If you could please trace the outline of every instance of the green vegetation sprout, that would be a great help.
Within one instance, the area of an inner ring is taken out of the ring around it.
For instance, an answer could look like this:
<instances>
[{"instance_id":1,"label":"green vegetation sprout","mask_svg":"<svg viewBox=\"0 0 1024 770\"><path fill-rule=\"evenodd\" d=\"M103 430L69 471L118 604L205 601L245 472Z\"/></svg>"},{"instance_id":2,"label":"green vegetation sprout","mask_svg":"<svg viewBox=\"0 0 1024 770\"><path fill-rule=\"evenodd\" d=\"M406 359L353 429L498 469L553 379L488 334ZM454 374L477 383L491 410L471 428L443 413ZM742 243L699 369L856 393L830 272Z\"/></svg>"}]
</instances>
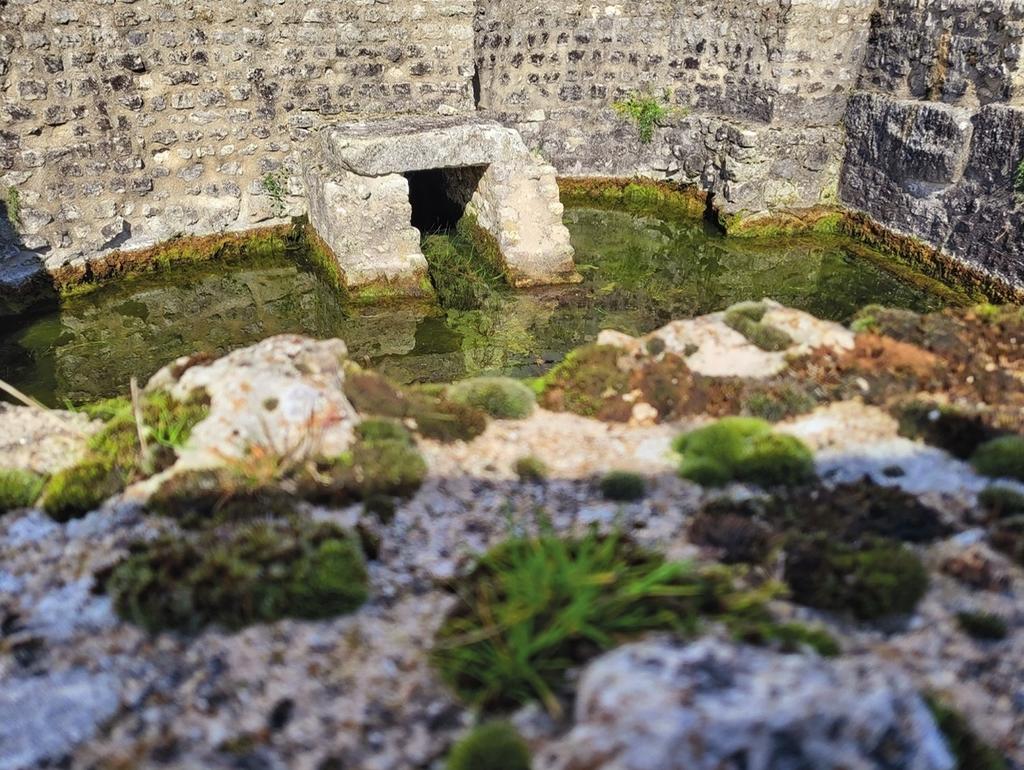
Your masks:
<instances>
[{"instance_id":1,"label":"green vegetation sprout","mask_svg":"<svg viewBox=\"0 0 1024 770\"><path fill-rule=\"evenodd\" d=\"M43 477L30 471L18 469L10 469L0 468L0 513L19 508L31 507L39 497L45 482Z\"/></svg>"},{"instance_id":2,"label":"green vegetation sprout","mask_svg":"<svg viewBox=\"0 0 1024 770\"><path fill-rule=\"evenodd\" d=\"M449 754L446 765L446 770L530 770L531 758L528 746L513 726L507 722L495 721L478 726L456 744Z\"/></svg>"},{"instance_id":3,"label":"green vegetation sprout","mask_svg":"<svg viewBox=\"0 0 1024 770\"><path fill-rule=\"evenodd\" d=\"M757 605L756 599L735 590L727 573L703 573L684 563L666 562L663 557L632 546L616 534L603 537L593 532L581 539L564 539L550 535L509 541L488 552L465 582L455 588L461 600L439 633L434 659L446 681L465 699L481 707L513 707L538 698L553 715L562 711L559 699L568 669L645 631L694 632L701 614L720 614Z\"/></svg>"},{"instance_id":4,"label":"green vegetation sprout","mask_svg":"<svg viewBox=\"0 0 1024 770\"><path fill-rule=\"evenodd\" d=\"M540 459L532 455L529 455L518 458L514 464L513 468L518 477L525 482L540 482L545 480L548 475L548 469L545 463Z\"/></svg>"},{"instance_id":5,"label":"green vegetation sprout","mask_svg":"<svg viewBox=\"0 0 1024 770\"><path fill-rule=\"evenodd\" d=\"M638 131L639 139L642 144L648 144L652 142L655 127L670 117L674 111L668 104L670 94L666 91L660 99L651 94L637 91L632 93L625 98L614 103L613 108L618 115L631 121L636 125Z\"/></svg>"},{"instance_id":6,"label":"green vegetation sprout","mask_svg":"<svg viewBox=\"0 0 1024 770\"><path fill-rule=\"evenodd\" d=\"M522 419L530 415L535 405L535 397L533 391L520 381L506 377L479 377L456 383L447 390L447 396L450 400L476 408L494 418L503 419Z\"/></svg>"},{"instance_id":7,"label":"green vegetation sprout","mask_svg":"<svg viewBox=\"0 0 1024 770\"><path fill-rule=\"evenodd\" d=\"M11 225L16 227L20 227L22 223L22 207L20 191L15 187L12 186L7 188L3 201L6 212L6 216Z\"/></svg>"},{"instance_id":8,"label":"green vegetation sprout","mask_svg":"<svg viewBox=\"0 0 1024 770\"><path fill-rule=\"evenodd\" d=\"M683 456L678 472L685 478L706 486L720 486L732 481L750 482L764 486L793 485L811 480L814 476L813 456L809 448L796 437L773 432L770 424L760 419L740 417L729 417L678 437L672 447Z\"/></svg>"},{"instance_id":9,"label":"green vegetation sprout","mask_svg":"<svg viewBox=\"0 0 1024 770\"><path fill-rule=\"evenodd\" d=\"M284 171L266 173L261 180L260 185L264 193L270 198L273 211L277 217L282 217L286 213L287 175Z\"/></svg>"}]
</instances>

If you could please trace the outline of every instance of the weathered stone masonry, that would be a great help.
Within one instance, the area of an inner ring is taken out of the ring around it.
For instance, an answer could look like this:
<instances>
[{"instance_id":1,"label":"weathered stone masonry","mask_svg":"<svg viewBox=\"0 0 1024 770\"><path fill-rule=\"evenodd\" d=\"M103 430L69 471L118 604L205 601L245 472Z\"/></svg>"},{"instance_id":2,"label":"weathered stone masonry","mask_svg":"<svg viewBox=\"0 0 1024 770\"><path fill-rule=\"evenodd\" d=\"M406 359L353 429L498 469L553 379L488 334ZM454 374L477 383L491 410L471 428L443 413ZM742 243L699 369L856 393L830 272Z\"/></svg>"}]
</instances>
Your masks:
<instances>
[{"instance_id":1,"label":"weathered stone masonry","mask_svg":"<svg viewBox=\"0 0 1024 770\"><path fill-rule=\"evenodd\" d=\"M322 126L398 115L465 116L477 110L518 131L562 174L645 174L700 186L726 214L757 215L766 211L838 203L867 213L880 223L1010 279L1024 280L1023 214L1012 181L1023 150L1024 0L642 0L594 3L577 0L317 0L0 0L0 190L17 189L19 239L32 266L44 261L49 270L108 249L142 247L179 234L202 234L279 222L306 209L301 158ZM637 88L663 95L679 110L646 146L610 106Z\"/></svg>"},{"instance_id":2,"label":"weathered stone masonry","mask_svg":"<svg viewBox=\"0 0 1024 770\"><path fill-rule=\"evenodd\" d=\"M188 0L0 0L0 188L18 189L23 246L42 255L51 269L72 258L115 247L140 247L181 234L200 234L252 227L303 210L297 176L298 150L320 126L341 116L463 112L472 109L472 0L431 0L385 3L368 0L225 0L210 3ZM267 194L267 175L284 189L284 197Z\"/></svg>"}]
</instances>

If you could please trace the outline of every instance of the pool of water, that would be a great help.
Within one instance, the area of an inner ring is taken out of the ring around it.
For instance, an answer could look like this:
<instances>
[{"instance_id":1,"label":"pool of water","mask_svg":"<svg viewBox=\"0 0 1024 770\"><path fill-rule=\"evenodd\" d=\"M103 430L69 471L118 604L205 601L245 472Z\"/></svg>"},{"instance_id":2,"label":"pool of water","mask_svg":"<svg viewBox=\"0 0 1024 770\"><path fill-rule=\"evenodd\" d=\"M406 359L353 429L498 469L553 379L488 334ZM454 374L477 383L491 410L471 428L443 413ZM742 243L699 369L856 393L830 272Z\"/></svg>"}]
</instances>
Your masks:
<instances>
[{"instance_id":1,"label":"pool of water","mask_svg":"<svg viewBox=\"0 0 1024 770\"><path fill-rule=\"evenodd\" d=\"M701 221L663 219L634 212L568 208L565 216L585 281L578 286L522 291L498 291L475 310L450 310L422 303L342 304L328 282L294 253L167 269L159 273L126 279L65 300L59 311L3 323L0 333L0 377L48 404L79 403L126 392L132 375L143 381L173 358L199 351L220 354L275 334L290 332L345 339L355 359L375 366L402 382L439 382L482 373L536 374L607 327L638 335L672 320L718 310L738 301L768 297L826 318L845 321L861 306L874 302L922 311L941 307L942 299L917 284L896 277L865 256L863 247L841 238L817 236L759 242L725 238Z\"/></svg>"}]
</instances>

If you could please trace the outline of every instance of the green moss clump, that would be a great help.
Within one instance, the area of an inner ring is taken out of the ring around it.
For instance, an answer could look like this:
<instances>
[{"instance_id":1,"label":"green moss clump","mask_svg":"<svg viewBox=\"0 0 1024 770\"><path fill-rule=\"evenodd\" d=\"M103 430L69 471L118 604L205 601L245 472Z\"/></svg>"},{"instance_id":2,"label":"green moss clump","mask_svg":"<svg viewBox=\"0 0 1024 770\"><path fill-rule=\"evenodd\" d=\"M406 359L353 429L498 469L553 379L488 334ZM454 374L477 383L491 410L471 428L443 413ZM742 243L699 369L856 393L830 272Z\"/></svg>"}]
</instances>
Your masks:
<instances>
[{"instance_id":1,"label":"green moss clump","mask_svg":"<svg viewBox=\"0 0 1024 770\"><path fill-rule=\"evenodd\" d=\"M645 497L647 484L643 476L636 473L625 471L611 471L602 477L599 484L602 495L606 500L625 502L639 501Z\"/></svg>"},{"instance_id":2,"label":"green moss clump","mask_svg":"<svg viewBox=\"0 0 1024 770\"><path fill-rule=\"evenodd\" d=\"M791 590L794 601L808 606L835 611L848 611L861 620L869 620L912 612L928 587L927 573L918 556L901 544L881 539L869 540L859 547L839 542L830 533L796 538L787 547L785 579Z\"/></svg>"},{"instance_id":3,"label":"green moss clump","mask_svg":"<svg viewBox=\"0 0 1024 770\"><path fill-rule=\"evenodd\" d=\"M444 442L460 440L468 441L483 433L486 427L486 415L477 408L450 400L442 393L429 388L401 388L378 373L352 368L347 374L344 387L345 393L356 410L364 415L392 419L415 425L415 430L422 436Z\"/></svg>"},{"instance_id":4,"label":"green moss clump","mask_svg":"<svg viewBox=\"0 0 1024 770\"><path fill-rule=\"evenodd\" d=\"M396 441L411 446L413 442L412 437L407 428L397 421L390 419L371 418L363 420L356 426L355 431L357 438L366 441Z\"/></svg>"},{"instance_id":5,"label":"green moss clump","mask_svg":"<svg viewBox=\"0 0 1024 770\"><path fill-rule=\"evenodd\" d=\"M761 303L747 303L736 304L727 309L723 320L726 325L743 335L747 340L759 348L769 352L779 352L784 351L791 347L794 343L793 339L784 331L768 324L761 323L768 307Z\"/></svg>"},{"instance_id":6,"label":"green moss clump","mask_svg":"<svg viewBox=\"0 0 1024 770\"><path fill-rule=\"evenodd\" d=\"M927 697L926 702L956 761L956 769L961 770L1008 770L1009 765L1005 758L998 750L984 742L971 727L963 715L933 697Z\"/></svg>"},{"instance_id":7,"label":"green moss clump","mask_svg":"<svg viewBox=\"0 0 1024 770\"><path fill-rule=\"evenodd\" d=\"M208 406L202 398L186 402L178 402L165 392L145 394L141 405L142 429L148 440L149 455L144 455L139 437L139 429L131 403L125 399L109 399L87 410L92 416L105 420L105 425L90 438L85 455L79 463L53 475L43 490L42 505L49 515L60 522L81 516L95 509L106 499L118 493L129 483L144 478L173 464L178 450L187 440L192 430L208 413Z\"/></svg>"},{"instance_id":8,"label":"green moss clump","mask_svg":"<svg viewBox=\"0 0 1024 770\"><path fill-rule=\"evenodd\" d=\"M957 620L960 627L964 632L976 639L993 641L1005 639L1009 632L1007 623L1005 619L995 614L984 612L965 612L957 613Z\"/></svg>"},{"instance_id":9,"label":"green moss clump","mask_svg":"<svg viewBox=\"0 0 1024 770\"><path fill-rule=\"evenodd\" d=\"M105 500L120 492L124 487L125 481L123 475L108 458L92 457L54 474L47 483L44 489L42 499L42 507L54 520L62 522L83 516L99 507Z\"/></svg>"},{"instance_id":10,"label":"green moss clump","mask_svg":"<svg viewBox=\"0 0 1024 770\"><path fill-rule=\"evenodd\" d=\"M1008 487L993 485L988 487L979 494L979 505L995 519L1007 519L1019 516L1024 516L1024 494Z\"/></svg>"},{"instance_id":11,"label":"green moss clump","mask_svg":"<svg viewBox=\"0 0 1024 770\"><path fill-rule=\"evenodd\" d=\"M453 588L460 600L439 633L433 657L445 680L465 699L484 708L515 707L538 697L552 714L559 714L567 670L634 636L653 630L692 634L703 614L723 615L740 607L751 610L759 605L755 598L737 591L728 572L698 572L687 564L666 562L663 557L628 544L617 533L603 538L593 531L581 539L563 539L551 535L508 541L485 554L469 577Z\"/></svg>"},{"instance_id":12,"label":"green moss clump","mask_svg":"<svg viewBox=\"0 0 1024 770\"><path fill-rule=\"evenodd\" d=\"M287 517L294 514L296 500L284 490L265 480L249 476L236 468L195 470L175 474L160 485L147 502L147 509L152 513L176 519L183 527L194 528L233 522L249 522L269 517Z\"/></svg>"},{"instance_id":13,"label":"green moss clump","mask_svg":"<svg viewBox=\"0 0 1024 770\"><path fill-rule=\"evenodd\" d=\"M819 403L808 391L798 386L784 383L776 386L756 386L743 396L740 404L743 415L763 419L773 423L811 412Z\"/></svg>"},{"instance_id":14,"label":"green moss clump","mask_svg":"<svg viewBox=\"0 0 1024 770\"><path fill-rule=\"evenodd\" d=\"M287 617L310 619L328 618L357 609L368 597L368 580L362 553L357 543L343 531L331 525L290 520L262 522L231 529L210 529L195 537L166 536L134 547L129 557L114 569L105 585L120 616L153 632L172 629L191 633L213 623L234 630L259 622L271 622Z\"/></svg>"},{"instance_id":15,"label":"green moss clump","mask_svg":"<svg viewBox=\"0 0 1024 770\"><path fill-rule=\"evenodd\" d=\"M460 382L448 388L446 395L451 401L467 405L482 411L495 419L522 419L528 417L533 411L536 399L532 390L517 380L506 377L479 377Z\"/></svg>"},{"instance_id":16,"label":"green moss clump","mask_svg":"<svg viewBox=\"0 0 1024 770\"><path fill-rule=\"evenodd\" d=\"M446 766L447 770L530 770L531 758L528 746L513 726L506 722L495 721L478 726L456 744L447 758Z\"/></svg>"},{"instance_id":17,"label":"green moss clump","mask_svg":"<svg viewBox=\"0 0 1024 770\"><path fill-rule=\"evenodd\" d=\"M717 514L704 510L692 520L689 531L689 538L696 544L716 549L720 552L720 560L727 564L757 564L765 562L771 554L776 537L769 527L753 518L732 513Z\"/></svg>"},{"instance_id":18,"label":"green moss clump","mask_svg":"<svg viewBox=\"0 0 1024 770\"><path fill-rule=\"evenodd\" d=\"M514 464L513 469L522 482L542 482L548 477L548 469L545 463L534 455L528 455L518 458Z\"/></svg>"},{"instance_id":19,"label":"green moss clump","mask_svg":"<svg viewBox=\"0 0 1024 770\"><path fill-rule=\"evenodd\" d=\"M544 377L541 384L541 404L556 411L567 411L586 416L600 416L609 396L624 393L629 385L629 375L618 368L618 361L621 351L613 346L588 345L573 351Z\"/></svg>"},{"instance_id":20,"label":"green moss clump","mask_svg":"<svg viewBox=\"0 0 1024 770\"><path fill-rule=\"evenodd\" d=\"M683 456L679 472L683 477L706 486L719 486L734 480L759 484L763 486L792 485L806 482L814 477L813 455L808 447L798 439L789 435L773 433L770 423L754 418L728 417L710 425L687 433L677 438L672 447Z\"/></svg>"},{"instance_id":21,"label":"green moss clump","mask_svg":"<svg viewBox=\"0 0 1024 770\"><path fill-rule=\"evenodd\" d=\"M39 497L45 482L43 477L30 471L18 469L6 469L0 468L0 513L19 508L31 507Z\"/></svg>"},{"instance_id":22,"label":"green moss clump","mask_svg":"<svg viewBox=\"0 0 1024 770\"><path fill-rule=\"evenodd\" d=\"M971 463L975 470L984 475L992 477L1009 478L1024 481L1024 437L1013 435L998 438L981 445L971 457Z\"/></svg>"}]
</instances>

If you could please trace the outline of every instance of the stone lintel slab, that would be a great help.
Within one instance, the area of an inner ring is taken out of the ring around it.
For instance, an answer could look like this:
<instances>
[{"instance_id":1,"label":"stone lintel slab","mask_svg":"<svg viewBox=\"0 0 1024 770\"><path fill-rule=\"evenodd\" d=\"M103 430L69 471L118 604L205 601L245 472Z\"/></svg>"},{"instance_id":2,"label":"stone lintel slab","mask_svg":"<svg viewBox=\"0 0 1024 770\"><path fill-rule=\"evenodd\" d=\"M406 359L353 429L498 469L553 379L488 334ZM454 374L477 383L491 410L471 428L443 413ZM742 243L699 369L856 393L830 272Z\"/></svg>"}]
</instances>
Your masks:
<instances>
[{"instance_id":1,"label":"stone lintel slab","mask_svg":"<svg viewBox=\"0 0 1024 770\"><path fill-rule=\"evenodd\" d=\"M368 123L352 123L325 128L321 133L323 156L342 168L362 176L375 176L433 169L520 163L529 158L529 153L518 132L492 121L434 118L406 118Z\"/></svg>"}]
</instances>

